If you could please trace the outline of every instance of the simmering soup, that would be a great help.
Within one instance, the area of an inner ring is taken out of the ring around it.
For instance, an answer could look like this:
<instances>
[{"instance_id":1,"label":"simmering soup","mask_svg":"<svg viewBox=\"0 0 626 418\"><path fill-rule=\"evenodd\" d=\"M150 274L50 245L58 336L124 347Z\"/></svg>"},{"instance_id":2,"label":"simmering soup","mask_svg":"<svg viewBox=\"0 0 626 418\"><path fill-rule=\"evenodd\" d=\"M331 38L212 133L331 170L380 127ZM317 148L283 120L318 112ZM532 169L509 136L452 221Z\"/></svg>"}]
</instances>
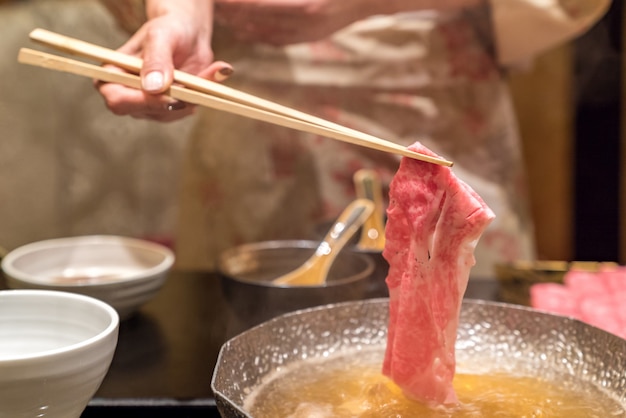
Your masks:
<instances>
[{"instance_id":1,"label":"simmering soup","mask_svg":"<svg viewBox=\"0 0 626 418\"><path fill-rule=\"evenodd\" d=\"M564 376L551 382L540 378L493 372L482 374L459 368L453 383L459 399L458 405L430 407L408 399L396 385L381 373L382 350L333 357L323 361L303 361L276 374L256 392L247 399L246 409L254 418L296 418L355 417L366 418L399 417L408 418L473 417L582 418L626 417L626 409L615 400L590 383L576 381Z\"/></svg>"}]
</instances>

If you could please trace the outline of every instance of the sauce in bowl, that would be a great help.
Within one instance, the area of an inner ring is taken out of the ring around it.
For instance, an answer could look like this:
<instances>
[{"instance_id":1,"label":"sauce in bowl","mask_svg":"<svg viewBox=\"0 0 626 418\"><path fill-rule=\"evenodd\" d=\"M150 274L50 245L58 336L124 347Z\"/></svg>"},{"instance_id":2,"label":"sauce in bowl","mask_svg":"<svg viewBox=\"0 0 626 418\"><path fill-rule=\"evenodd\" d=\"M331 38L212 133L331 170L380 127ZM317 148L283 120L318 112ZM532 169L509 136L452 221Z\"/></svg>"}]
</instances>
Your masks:
<instances>
[{"instance_id":1,"label":"sauce in bowl","mask_svg":"<svg viewBox=\"0 0 626 418\"><path fill-rule=\"evenodd\" d=\"M106 266L108 267L67 268L54 275L44 276L40 281L55 285L76 285L99 284L123 280L140 271L129 268L119 268Z\"/></svg>"}]
</instances>

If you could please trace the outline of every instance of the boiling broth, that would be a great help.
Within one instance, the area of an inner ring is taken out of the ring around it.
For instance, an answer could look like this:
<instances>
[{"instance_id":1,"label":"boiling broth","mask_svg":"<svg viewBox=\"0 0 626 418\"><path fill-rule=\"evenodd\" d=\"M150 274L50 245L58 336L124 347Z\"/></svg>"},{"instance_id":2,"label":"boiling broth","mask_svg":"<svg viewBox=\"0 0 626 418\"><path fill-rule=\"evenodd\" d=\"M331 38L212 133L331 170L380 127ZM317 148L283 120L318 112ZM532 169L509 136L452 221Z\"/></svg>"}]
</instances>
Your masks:
<instances>
[{"instance_id":1,"label":"boiling broth","mask_svg":"<svg viewBox=\"0 0 626 418\"><path fill-rule=\"evenodd\" d=\"M300 418L351 417L366 418L399 417L439 418L448 417L461 418L470 417L585 418L626 417L626 411L623 406L590 383L576 381L566 377L553 381L547 381L537 377L517 376L507 373L491 372L487 374L458 370L453 383L459 399L459 404L452 406L440 406L432 408L405 397L399 387L381 373L382 353L378 350L333 358L322 361L309 361L301 362L277 374L247 399L245 408L254 418Z\"/></svg>"}]
</instances>

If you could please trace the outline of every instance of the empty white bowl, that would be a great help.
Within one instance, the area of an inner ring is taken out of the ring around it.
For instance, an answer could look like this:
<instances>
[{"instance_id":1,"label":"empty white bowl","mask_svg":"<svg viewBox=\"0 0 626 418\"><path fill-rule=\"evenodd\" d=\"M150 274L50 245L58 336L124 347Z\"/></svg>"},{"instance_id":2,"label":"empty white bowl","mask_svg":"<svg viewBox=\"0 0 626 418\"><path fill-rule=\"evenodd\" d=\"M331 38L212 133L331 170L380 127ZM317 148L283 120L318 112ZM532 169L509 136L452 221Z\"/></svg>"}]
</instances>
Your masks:
<instances>
[{"instance_id":1,"label":"empty white bowl","mask_svg":"<svg viewBox=\"0 0 626 418\"><path fill-rule=\"evenodd\" d=\"M118 338L119 318L115 310L107 304L91 297L65 292L41 290L0 290L0 417L23 418L43 417L48 418L78 418L99 387L111 364Z\"/></svg>"},{"instance_id":2,"label":"empty white bowl","mask_svg":"<svg viewBox=\"0 0 626 418\"><path fill-rule=\"evenodd\" d=\"M126 318L154 296L161 289L174 262L174 253L166 247L149 241L119 236L95 235L54 239L30 243L10 251L2 260L2 267L8 287L15 289L42 289L67 291L92 296L108 303L115 308L122 319Z\"/></svg>"}]
</instances>

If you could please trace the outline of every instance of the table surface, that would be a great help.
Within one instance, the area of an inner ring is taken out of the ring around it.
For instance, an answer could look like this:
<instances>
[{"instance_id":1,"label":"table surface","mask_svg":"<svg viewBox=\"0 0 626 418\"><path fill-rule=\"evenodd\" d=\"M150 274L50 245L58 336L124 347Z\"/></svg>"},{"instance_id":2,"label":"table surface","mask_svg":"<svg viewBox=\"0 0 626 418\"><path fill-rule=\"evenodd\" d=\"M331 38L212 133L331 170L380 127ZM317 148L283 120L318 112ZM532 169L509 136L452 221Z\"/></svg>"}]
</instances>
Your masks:
<instances>
[{"instance_id":1,"label":"table surface","mask_svg":"<svg viewBox=\"0 0 626 418\"><path fill-rule=\"evenodd\" d=\"M219 417L210 385L213 371L220 348L227 340L242 331L242 325L237 320L223 294L222 283L218 274L205 272L181 272L173 271L156 297L144 305L135 315L121 322L117 349L108 373L98 391L83 414L82 418L113 416L118 417L130 416L135 417L147 416L157 418L161 416L208 417ZM489 280L470 281L465 298L497 300L498 296L497 282ZM0 277L0 288L5 286Z\"/></svg>"}]
</instances>

